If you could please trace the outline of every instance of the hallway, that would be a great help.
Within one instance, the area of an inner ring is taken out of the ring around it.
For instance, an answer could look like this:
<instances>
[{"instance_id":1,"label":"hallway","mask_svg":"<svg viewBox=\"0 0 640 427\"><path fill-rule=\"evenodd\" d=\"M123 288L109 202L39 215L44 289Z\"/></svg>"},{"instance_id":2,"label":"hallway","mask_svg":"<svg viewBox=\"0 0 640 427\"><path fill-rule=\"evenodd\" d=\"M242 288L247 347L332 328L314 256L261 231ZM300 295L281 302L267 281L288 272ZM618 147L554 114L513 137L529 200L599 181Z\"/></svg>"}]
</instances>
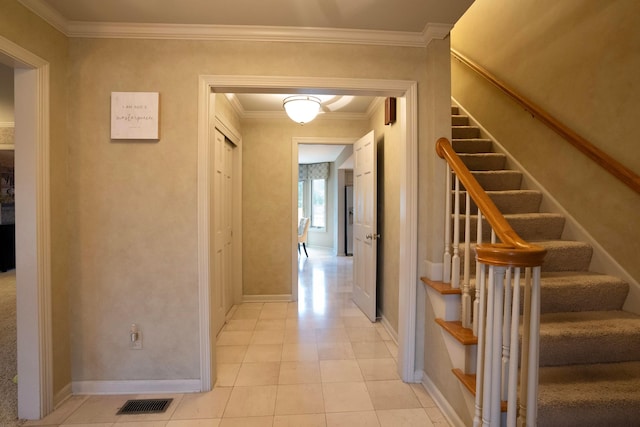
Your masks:
<instances>
[{"instance_id":1,"label":"hallway","mask_svg":"<svg viewBox=\"0 0 640 427\"><path fill-rule=\"evenodd\" d=\"M74 396L57 411L42 421L26 425L61 425L169 427L204 426L237 427L301 427L374 426L385 427L408 426L449 426L446 420L421 385L402 383L396 371L397 346L380 323L372 324L351 301L352 257L332 257L327 251L309 248L309 257L299 256L299 303L246 303L234 308L232 317L218 337L217 352L218 380L213 392L170 395L174 400L164 414L115 416L117 411L127 399L152 396Z\"/></svg>"}]
</instances>

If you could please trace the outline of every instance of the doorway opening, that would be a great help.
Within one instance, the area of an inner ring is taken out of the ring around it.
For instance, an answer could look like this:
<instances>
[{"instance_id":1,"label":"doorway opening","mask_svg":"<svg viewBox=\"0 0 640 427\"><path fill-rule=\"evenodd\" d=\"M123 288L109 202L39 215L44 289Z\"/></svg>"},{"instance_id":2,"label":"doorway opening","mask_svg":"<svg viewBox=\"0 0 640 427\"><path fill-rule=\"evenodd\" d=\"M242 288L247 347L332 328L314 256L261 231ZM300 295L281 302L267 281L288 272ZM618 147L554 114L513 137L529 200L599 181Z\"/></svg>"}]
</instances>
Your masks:
<instances>
[{"instance_id":1,"label":"doorway opening","mask_svg":"<svg viewBox=\"0 0 640 427\"><path fill-rule=\"evenodd\" d=\"M199 244L199 266L201 353L201 375L202 391L211 389L215 366L211 363L214 344L210 332L211 313L209 287L210 266L206 261L209 256L209 215L210 197L207 186L210 169L208 162L208 144L210 137L209 117L215 117L215 106L209 104L210 93L326 93L390 97L398 97L399 107L405 113L401 125L401 145L398 149L401 162L400 174L401 226L399 235L400 247L400 273L399 312L403 314L399 320L398 334L399 348L398 362L402 380L414 382L415 368L417 265L417 124L417 85L416 81L378 80L334 78L271 77L263 76L199 76L199 144L198 204ZM297 294L298 267L296 262L291 262L291 294ZM291 230L297 230L297 204L291 203ZM297 259L297 233L291 233L291 260ZM298 181L292 167L292 183ZM292 192L297 193L297 186L292 185Z\"/></svg>"}]
</instances>

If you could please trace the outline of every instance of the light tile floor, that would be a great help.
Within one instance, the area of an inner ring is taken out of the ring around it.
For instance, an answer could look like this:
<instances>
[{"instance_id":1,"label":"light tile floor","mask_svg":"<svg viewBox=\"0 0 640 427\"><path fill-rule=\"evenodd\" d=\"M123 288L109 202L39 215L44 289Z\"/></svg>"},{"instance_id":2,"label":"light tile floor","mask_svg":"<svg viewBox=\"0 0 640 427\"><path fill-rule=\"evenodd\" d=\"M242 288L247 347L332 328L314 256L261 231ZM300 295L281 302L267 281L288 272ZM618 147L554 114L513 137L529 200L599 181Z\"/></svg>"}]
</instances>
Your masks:
<instances>
[{"instance_id":1,"label":"light tile floor","mask_svg":"<svg viewBox=\"0 0 640 427\"><path fill-rule=\"evenodd\" d=\"M231 318L218 336L216 357L217 367L217 381L213 391L205 393L167 395L175 399L164 414L117 416L116 411L129 399L159 396L75 396L43 420L25 424L41 426L74 426L109 427L113 426L174 427L216 426L223 427L346 427L449 426L445 418L421 385L403 383L399 378L396 367L397 346L380 323L371 323L351 301L352 258L332 257L325 251L309 248L310 257L299 257L299 301L295 303L245 303L234 308Z\"/></svg>"}]
</instances>

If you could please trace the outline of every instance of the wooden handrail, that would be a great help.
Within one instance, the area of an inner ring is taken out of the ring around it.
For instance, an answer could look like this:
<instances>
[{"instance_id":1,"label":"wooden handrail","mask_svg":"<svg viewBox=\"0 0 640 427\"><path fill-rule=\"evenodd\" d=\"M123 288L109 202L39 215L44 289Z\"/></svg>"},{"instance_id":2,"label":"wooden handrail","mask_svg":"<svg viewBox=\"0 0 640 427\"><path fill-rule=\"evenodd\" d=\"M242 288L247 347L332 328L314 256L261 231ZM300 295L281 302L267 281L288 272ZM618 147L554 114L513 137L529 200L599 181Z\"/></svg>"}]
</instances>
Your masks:
<instances>
[{"instance_id":1,"label":"wooden handrail","mask_svg":"<svg viewBox=\"0 0 640 427\"><path fill-rule=\"evenodd\" d=\"M487 264L509 266L531 267L542 265L546 250L539 246L531 244L525 241L515 232L454 150L447 138L440 138L436 143L436 151L439 156L446 160L482 213L502 243L498 244L482 244L476 248L479 259Z\"/></svg>"},{"instance_id":2,"label":"wooden handrail","mask_svg":"<svg viewBox=\"0 0 640 427\"><path fill-rule=\"evenodd\" d=\"M454 49L451 49L452 56L476 72L510 97L536 118L565 139L577 149L594 161L633 190L640 194L640 176L598 148L590 142L556 119L532 101L512 89L485 69L460 53Z\"/></svg>"}]
</instances>

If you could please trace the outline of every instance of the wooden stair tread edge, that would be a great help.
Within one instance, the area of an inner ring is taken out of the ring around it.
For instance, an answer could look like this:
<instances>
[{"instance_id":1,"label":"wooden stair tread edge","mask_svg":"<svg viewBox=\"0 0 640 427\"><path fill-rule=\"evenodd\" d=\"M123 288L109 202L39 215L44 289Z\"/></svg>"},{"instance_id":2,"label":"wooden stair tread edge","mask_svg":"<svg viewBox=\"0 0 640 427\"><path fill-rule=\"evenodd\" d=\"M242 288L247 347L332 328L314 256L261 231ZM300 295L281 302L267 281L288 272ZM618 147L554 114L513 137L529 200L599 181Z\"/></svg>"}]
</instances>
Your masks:
<instances>
[{"instance_id":1,"label":"wooden stair tread edge","mask_svg":"<svg viewBox=\"0 0 640 427\"><path fill-rule=\"evenodd\" d=\"M466 374L458 368L452 369L453 374L457 377L465 388L474 396L476 395L476 374ZM501 401L501 412L507 412L507 401Z\"/></svg>"},{"instance_id":2,"label":"wooden stair tread edge","mask_svg":"<svg viewBox=\"0 0 640 427\"><path fill-rule=\"evenodd\" d=\"M465 374L462 370L458 368L452 369L453 374L457 377L467 390L475 396L476 392L476 376L471 374Z\"/></svg>"},{"instance_id":3,"label":"wooden stair tread edge","mask_svg":"<svg viewBox=\"0 0 640 427\"><path fill-rule=\"evenodd\" d=\"M432 288L438 292L443 295L460 295L463 291L459 288L453 288L450 283L446 283L439 281L434 281L424 277L423 276L420 280L426 285Z\"/></svg>"},{"instance_id":4,"label":"wooden stair tread edge","mask_svg":"<svg viewBox=\"0 0 640 427\"><path fill-rule=\"evenodd\" d=\"M446 321L442 319L436 318L435 321L441 326L459 342L464 345L477 345L478 340L476 336L473 335L472 329L466 328L463 327L461 321Z\"/></svg>"}]
</instances>

